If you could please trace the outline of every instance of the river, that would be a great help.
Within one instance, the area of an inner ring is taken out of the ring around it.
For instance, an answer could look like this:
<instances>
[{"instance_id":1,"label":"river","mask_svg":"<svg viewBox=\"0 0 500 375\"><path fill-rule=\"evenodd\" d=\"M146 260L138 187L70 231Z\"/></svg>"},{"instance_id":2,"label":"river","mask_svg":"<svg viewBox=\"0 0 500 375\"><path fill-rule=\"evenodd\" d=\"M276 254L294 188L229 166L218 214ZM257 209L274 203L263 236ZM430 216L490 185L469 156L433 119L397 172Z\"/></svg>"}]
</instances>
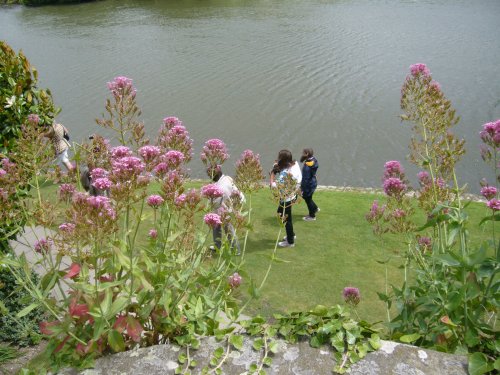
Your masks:
<instances>
[{"instance_id":1,"label":"river","mask_svg":"<svg viewBox=\"0 0 500 375\"><path fill-rule=\"evenodd\" d=\"M195 143L195 159L190 165L192 177L203 177L203 168L198 156L205 139L218 138L225 140L231 155L226 171L232 173L234 163L245 149L249 148L260 154L264 169L268 169L280 149L289 148L297 158L304 147L313 147L320 163L319 184L380 187L384 161L403 160L412 181L417 170L406 162L411 125L399 121L400 88L412 63L425 62L462 119L454 132L466 140L467 153L459 165L459 181L477 193L479 178L494 179L491 169L480 159L478 134L483 123L500 118L500 0L378 0L170 0L108 0L76 5L33 8L18 6L0 6L0 37L17 50L21 49L39 72L40 87L51 88L56 104L63 109L58 119L70 129L73 140L80 141L95 131L109 135L97 127L94 120L102 116L108 92L105 83L122 74L133 79L148 134L153 139L164 117L177 116L183 121Z\"/></svg>"}]
</instances>

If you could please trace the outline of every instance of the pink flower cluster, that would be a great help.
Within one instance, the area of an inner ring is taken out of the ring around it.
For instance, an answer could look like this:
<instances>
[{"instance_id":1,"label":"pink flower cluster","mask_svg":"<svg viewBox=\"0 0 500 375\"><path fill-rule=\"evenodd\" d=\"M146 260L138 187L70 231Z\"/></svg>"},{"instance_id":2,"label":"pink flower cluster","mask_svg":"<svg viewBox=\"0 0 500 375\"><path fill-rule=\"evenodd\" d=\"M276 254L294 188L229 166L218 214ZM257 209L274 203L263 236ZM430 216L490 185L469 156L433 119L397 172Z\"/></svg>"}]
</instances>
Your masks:
<instances>
[{"instance_id":1,"label":"pink flower cluster","mask_svg":"<svg viewBox=\"0 0 500 375\"><path fill-rule=\"evenodd\" d=\"M421 249L425 250L430 249L432 243L431 238L423 236L418 238L418 243Z\"/></svg>"},{"instance_id":2,"label":"pink flower cluster","mask_svg":"<svg viewBox=\"0 0 500 375\"><path fill-rule=\"evenodd\" d=\"M109 173L105 170L101 168L94 168L90 173L92 180L98 180L96 179L107 177Z\"/></svg>"},{"instance_id":3,"label":"pink flower cluster","mask_svg":"<svg viewBox=\"0 0 500 375\"><path fill-rule=\"evenodd\" d=\"M497 121L487 123L483 125L483 129L480 133L480 137L483 142L487 145L493 147L496 151L496 148L500 146L500 119L496 120Z\"/></svg>"},{"instance_id":4,"label":"pink flower cluster","mask_svg":"<svg viewBox=\"0 0 500 375\"><path fill-rule=\"evenodd\" d=\"M51 249L53 243L52 239L48 238L43 238L35 242L34 246L34 250L39 254L46 253Z\"/></svg>"},{"instance_id":5,"label":"pink flower cluster","mask_svg":"<svg viewBox=\"0 0 500 375\"><path fill-rule=\"evenodd\" d=\"M499 211L500 209L500 200L495 198L493 198L487 202L487 206L493 210L494 211Z\"/></svg>"},{"instance_id":6,"label":"pink flower cluster","mask_svg":"<svg viewBox=\"0 0 500 375\"><path fill-rule=\"evenodd\" d=\"M72 223L68 222L60 225L59 226L59 230L64 233L66 234L70 234L73 233L76 227L76 225Z\"/></svg>"},{"instance_id":7,"label":"pink flower cluster","mask_svg":"<svg viewBox=\"0 0 500 375\"><path fill-rule=\"evenodd\" d=\"M113 81L107 83L108 88L115 97L121 97L125 95L131 95L133 99L136 94L136 90L132 83L132 79L123 76L115 77Z\"/></svg>"},{"instance_id":8,"label":"pink flower cluster","mask_svg":"<svg viewBox=\"0 0 500 375\"><path fill-rule=\"evenodd\" d=\"M386 179L393 177L396 177L402 179L404 178L404 170L399 161L389 161L384 164L384 174L383 178Z\"/></svg>"},{"instance_id":9,"label":"pink flower cluster","mask_svg":"<svg viewBox=\"0 0 500 375\"><path fill-rule=\"evenodd\" d=\"M185 127L181 123L178 119L176 121L172 120L177 124L172 127L165 125L160 129L158 137L158 144L162 151L166 152L170 150L176 150L183 153L184 158L184 162L189 162L191 160L192 156L193 141L190 139L189 134Z\"/></svg>"},{"instance_id":10,"label":"pink flower cluster","mask_svg":"<svg viewBox=\"0 0 500 375\"><path fill-rule=\"evenodd\" d=\"M95 214L99 217L106 217L113 220L116 218L116 213L113 207L112 207L110 199L108 197L100 196L91 196L87 197L85 201L88 207L90 207Z\"/></svg>"},{"instance_id":11,"label":"pink flower cluster","mask_svg":"<svg viewBox=\"0 0 500 375\"><path fill-rule=\"evenodd\" d=\"M386 207L385 205L381 207L380 207L378 202L376 199L372 204L371 208L369 213L365 216L368 222L372 223L380 219L383 215L385 211Z\"/></svg>"},{"instance_id":12,"label":"pink flower cluster","mask_svg":"<svg viewBox=\"0 0 500 375\"><path fill-rule=\"evenodd\" d=\"M494 198L497 194L497 190L495 187L491 186L485 186L481 189L480 193L488 200L490 200Z\"/></svg>"},{"instance_id":13,"label":"pink flower cluster","mask_svg":"<svg viewBox=\"0 0 500 375\"><path fill-rule=\"evenodd\" d=\"M136 179L142 172L145 168L144 163L138 158L134 156L126 156L112 161L112 173L115 180L122 181L130 181Z\"/></svg>"},{"instance_id":14,"label":"pink flower cluster","mask_svg":"<svg viewBox=\"0 0 500 375\"><path fill-rule=\"evenodd\" d=\"M112 158L116 159L132 155L132 151L128 147L124 146L116 146L118 147L113 147L111 150L111 154Z\"/></svg>"},{"instance_id":15,"label":"pink flower cluster","mask_svg":"<svg viewBox=\"0 0 500 375\"><path fill-rule=\"evenodd\" d=\"M222 224L220 217L220 216L214 213L209 213L204 216L204 222L209 226L212 228L214 228Z\"/></svg>"},{"instance_id":16,"label":"pink flower cluster","mask_svg":"<svg viewBox=\"0 0 500 375\"><path fill-rule=\"evenodd\" d=\"M400 197L406 191L407 187L406 185L400 178L396 177L390 177L384 181L383 186L385 193L389 196Z\"/></svg>"},{"instance_id":17,"label":"pink flower cluster","mask_svg":"<svg viewBox=\"0 0 500 375\"><path fill-rule=\"evenodd\" d=\"M425 64L421 63L417 63L410 66L410 71L411 75L415 77L419 75L423 75L425 77L429 77L431 73L430 72L430 71Z\"/></svg>"},{"instance_id":18,"label":"pink flower cluster","mask_svg":"<svg viewBox=\"0 0 500 375\"><path fill-rule=\"evenodd\" d=\"M163 123L165 128L169 130L178 125L182 125L182 123L177 117L171 116L163 119Z\"/></svg>"},{"instance_id":19,"label":"pink flower cluster","mask_svg":"<svg viewBox=\"0 0 500 375\"><path fill-rule=\"evenodd\" d=\"M63 201L69 201L72 197L75 192L76 192L76 188L74 185L70 184L61 184L59 188L59 194L58 192L59 198Z\"/></svg>"},{"instance_id":20,"label":"pink flower cluster","mask_svg":"<svg viewBox=\"0 0 500 375\"><path fill-rule=\"evenodd\" d=\"M242 281L242 277L236 272L234 274L228 277L228 282L232 290L240 286Z\"/></svg>"},{"instance_id":21,"label":"pink flower cluster","mask_svg":"<svg viewBox=\"0 0 500 375\"><path fill-rule=\"evenodd\" d=\"M342 294L345 302L353 306L355 306L360 303L361 298L359 289L354 287L345 287Z\"/></svg>"},{"instance_id":22,"label":"pink flower cluster","mask_svg":"<svg viewBox=\"0 0 500 375\"><path fill-rule=\"evenodd\" d=\"M202 187L201 192L202 196L203 196L208 199L215 199L219 198L223 196L223 192L221 188L216 184L209 184Z\"/></svg>"},{"instance_id":23,"label":"pink flower cluster","mask_svg":"<svg viewBox=\"0 0 500 375\"><path fill-rule=\"evenodd\" d=\"M218 139L210 139L206 141L202 151L200 155L202 162L206 165L221 165L229 158L229 154L227 152L226 145L222 140Z\"/></svg>"},{"instance_id":24,"label":"pink flower cluster","mask_svg":"<svg viewBox=\"0 0 500 375\"><path fill-rule=\"evenodd\" d=\"M420 171L417 175L419 182L421 186L427 186L431 184L431 178L428 172L426 171Z\"/></svg>"},{"instance_id":25,"label":"pink flower cluster","mask_svg":"<svg viewBox=\"0 0 500 375\"><path fill-rule=\"evenodd\" d=\"M147 199L147 204L155 209L159 208L164 202L164 200L161 196L157 195L150 195Z\"/></svg>"},{"instance_id":26,"label":"pink flower cluster","mask_svg":"<svg viewBox=\"0 0 500 375\"><path fill-rule=\"evenodd\" d=\"M105 177L101 177L103 178L97 178L97 179L93 181L92 185L98 189L101 190L108 190L112 186L112 182L107 178Z\"/></svg>"},{"instance_id":27,"label":"pink flower cluster","mask_svg":"<svg viewBox=\"0 0 500 375\"><path fill-rule=\"evenodd\" d=\"M149 232L149 237L153 239L156 239L158 235L158 233L156 229L150 229Z\"/></svg>"},{"instance_id":28,"label":"pink flower cluster","mask_svg":"<svg viewBox=\"0 0 500 375\"><path fill-rule=\"evenodd\" d=\"M0 178L8 174L7 173L5 170L4 170L0 168Z\"/></svg>"},{"instance_id":29,"label":"pink flower cluster","mask_svg":"<svg viewBox=\"0 0 500 375\"><path fill-rule=\"evenodd\" d=\"M150 145L147 145L140 148L139 148L138 152L139 154L143 159L146 163L150 163L154 161L161 153L161 149L159 147Z\"/></svg>"},{"instance_id":30,"label":"pink flower cluster","mask_svg":"<svg viewBox=\"0 0 500 375\"><path fill-rule=\"evenodd\" d=\"M179 169L183 162L184 162L185 158L184 154L182 152L175 150L170 150L165 154L161 156L161 158L162 162L166 163L169 169L173 170L174 169Z\"/></svg>"}]
</instances>

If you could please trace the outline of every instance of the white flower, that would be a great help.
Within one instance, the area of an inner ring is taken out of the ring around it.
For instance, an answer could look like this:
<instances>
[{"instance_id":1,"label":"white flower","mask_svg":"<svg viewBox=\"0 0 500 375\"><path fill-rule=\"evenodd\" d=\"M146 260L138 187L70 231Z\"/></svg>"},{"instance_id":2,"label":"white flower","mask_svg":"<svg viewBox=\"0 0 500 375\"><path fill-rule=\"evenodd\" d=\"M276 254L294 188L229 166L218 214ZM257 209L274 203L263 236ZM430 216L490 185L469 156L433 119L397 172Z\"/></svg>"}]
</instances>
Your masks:
<instances>
[{"instance_id":1,"label":"white flower","mask_svg":"<svg viewBox=\"0 0 500 375\"><path fill-rule=\"evenodd\" d=\"M14 94L13 96L7 99L7 105L4 106L4 108L9 108L13 106L15 102L16 97L15 96Z\"/></svg>"}]
</instances>

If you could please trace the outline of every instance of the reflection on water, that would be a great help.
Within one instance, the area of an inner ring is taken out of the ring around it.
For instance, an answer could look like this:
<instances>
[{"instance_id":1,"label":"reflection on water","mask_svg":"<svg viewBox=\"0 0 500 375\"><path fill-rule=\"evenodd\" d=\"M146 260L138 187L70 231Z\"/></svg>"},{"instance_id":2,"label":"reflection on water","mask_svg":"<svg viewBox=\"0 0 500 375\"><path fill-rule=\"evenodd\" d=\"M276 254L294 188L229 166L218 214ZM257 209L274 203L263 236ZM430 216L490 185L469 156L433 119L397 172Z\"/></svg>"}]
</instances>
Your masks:
<instances>
[{"instance_id":1,"label":"reflection on water","mask_svg":"<svg viewBox=\"0 0 500 375\"><path fill-rule=\"evenodd\" d=\"M149 136L154 137L163 117L174 115L182 119L193 137L198 153L207 138L220 137L229 145L233 164L244 149L249 148L259 153L266 169L281 148L290 148L297 157L303 147L314 147L320 163L320 184L379 186L382 167L386 160L405 158L411 127L399 123L399 92L410 63L426 62L463 119L455 131L467 140L468 153L460 167L461 180L476 191L479 178L491 175L480 159L478 133L483 123L500 117L500 66L500 29L497 25L500 2L455 0L401 1L270 0L254 1L235 0L201 1L125 1L111 0L76 5L35 8L0 7L0 37L17 49L22 49L40 73L41 86L51 88L57 104L64 109L59 119L71 129L75 140L98 130L94 120L102 114L107 93L106 82L118 75L125 75L134 79ZM191 164L193 177L203 177L201 163L196 161Z\"/></svg>"}]
</instances>

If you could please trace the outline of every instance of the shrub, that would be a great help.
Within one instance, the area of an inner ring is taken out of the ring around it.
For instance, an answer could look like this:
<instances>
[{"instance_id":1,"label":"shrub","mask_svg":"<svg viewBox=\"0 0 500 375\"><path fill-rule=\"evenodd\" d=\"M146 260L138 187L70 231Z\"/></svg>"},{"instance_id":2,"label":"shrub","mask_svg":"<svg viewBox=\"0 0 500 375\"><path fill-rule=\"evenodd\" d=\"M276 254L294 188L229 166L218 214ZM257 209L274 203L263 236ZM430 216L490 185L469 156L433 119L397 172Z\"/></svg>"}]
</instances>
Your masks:
<instances>
[{"instance_id":1,"label":"shrub","mask_svg":"<svg viewBox=\"0 0 500 375\"><path fill-rule=\"evenodd\" d=\"M7 342L19 346L25 346L37 344L42 339L37 325L42 321L41 309L36 309L21 317L17 317L17 314L30 305L33 301L32 297L17 283L15 278L8 269L4 267L0 267L0 300L2 304L0 314L0 341ZM32 274L32 280L35 284L37 280L36 275Z\"/></svg>"}]
</instances>

